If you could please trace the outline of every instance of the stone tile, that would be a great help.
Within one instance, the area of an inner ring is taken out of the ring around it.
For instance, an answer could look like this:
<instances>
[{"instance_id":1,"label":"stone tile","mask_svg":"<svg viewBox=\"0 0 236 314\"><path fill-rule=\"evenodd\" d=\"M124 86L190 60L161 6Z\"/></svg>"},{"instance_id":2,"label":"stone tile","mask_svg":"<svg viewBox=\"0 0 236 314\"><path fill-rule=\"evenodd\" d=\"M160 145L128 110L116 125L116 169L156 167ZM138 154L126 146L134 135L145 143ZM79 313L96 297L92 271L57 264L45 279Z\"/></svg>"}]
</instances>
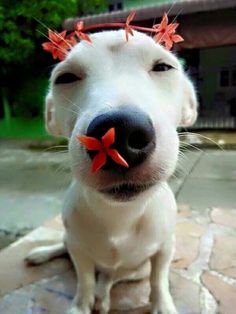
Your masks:
<instances>
[{"instance_id":1,"label":"stone tile","mask_svg":"<svg viewBox=\"0 0 236 314\"><path fill-rule=\"evenodd\" d=\"M199 244L200 238L203 234L205 229L201 226L195 223L191 222L182 222L177 224L176 229L176 247L175 256L173 260L172 265L174 268L188 268L193 261L197 258L199 249Z\"/></svg>"},{"instance_id":2,"label":"stone tile","mask_svg":"<svg viewBox=\"0 0 236 314\"><path fill-rule=\"evenodd\" d=\"M1 299L0 300L0 313L18 314L27 313L48 313L65 314L67 310L70 306L76 290L76 276L74 271L70 270L59 275L36 282L14 291ZM111 308L113 313L123 313L128 309L132 310L126 313L138 314L142 314L146 313L149 306L148 300L150 291L149 280L146 279L135 283L129 282L118 284L111 290Z\"/></svg>"},{"instance_id":3,"label":"stone tile","mask_svg":"<svg viewBox=\"0 0 236 314\"><path fill-rule=\"evenodd\" d=\"M211 212L211 218L214 223L221 224L230 227L236 228L236 209L229 209L223 208L225 209L218 208L214 208Z\"/></svg>"},{"instance_id":4,"label":"stone tile","mask_svg":"<svg viewBox=\"0 0 236 314\"><path fill-rule=\"evenodd\" d=\"M141 307L145 307L143 308L146 309L149 303L150 287L149 279L145 279L147 280L143 280L136 282L126 282L120 283L114 286L111 291L111 309L114 310L121 311L121 313L127 310L128 309L133 309Z\"/></svg>"},{"instance_id":5,"label":"stone tile","mask_svg":"<svg viewBox=\"0 0 236 314\"><path fill-rule=\"evenodd\" d=\"M51 277L64 272L71 268L71 264L68 258L59 258L49 262L36 267L27 267L24 262L24 259L28 252L34 247L38 246L58 243L62 237L62 233L58 231L44 227L40 227L22 239L14 243L9 247L1 251L0 258L0 277L1 281L0 288L0 296L2 296L9 292L34 282L42 278Z\"/></svg>"},{"instance_id":6,"label":"stone tile","mask_svg":"<svg viewBox=\"0 0 236 314\"><path fill-rule=\"evenodd\" d=\"M59 258L38 266L27 267L22 260L32 248L37 246L57 243L62 240L63 234L63 228L60 215L54 219L46 223L46 227L40 227L1 252L0 259L0 276L1 280L0 289L0 313L12 313L16 314L29 313L51 313L64 314L70 303L75 293L76 280L76 275L72 269L72 265L68 258ZM145 279L135 283L133 282L126 282L115 285L111 293L112 298L111 305L112 309L118 313L122 313L127 309L132 309L131 314L142 314L147 312L150 289L149 279Z\"/></svg>"},{"instance_id":7,"label":"stone tile","mask_svg":"<svg viewBox=\"0 0 236 314\"><path fill-rule=\"evenodd\" d=\"M71 303L75 290L75 285L74 274L71 270L70 272L66 272L62 275L42 280L14 291L1 299L0 300L0 313L19 314L25 313L40 314L47 314L51 313L60 314L65 314Z\"/></svg>"},{"instance_id":8,"label":"stone tile","mask_svg":"<svg viewBox=\"0 0 236 314\"><path fill-rule=\"evenodd\" d=\"M48 313L65 314L70 305L76 290L76 278L75 274L71 269L59 275L50 278L44 279L14 291L1 299L0 300L0 313L12 313L16 314L29 313ZM112 302L111 301L112 314L120 314L124 313L131 314L141 314L148 313L148 300L150 289L148 280L144 280L137 283L128 282L119 284L114 287L111 292ZM177 274L173 273L171 275L171 290L179 313L190 314L200 313L199 296L199 289L198 285L189 280L186 279ZM128 307L130 310L126 311Z\"/></svg>"},{"instance_id":9,"label":"stone tile","mask_svg":"<svg viewBox=\"0 0 236 314\"><path fill-rule=\"evenodd\" d=\"M179 313L190 314L197 314L201 312L200 309L200 302L199 298L200 290L199 286L193 282L185 278L184 278L178 274L173 272L172 271L170 276L171 288L171 292L175 302L177 308L179 312Z\"/></svg>"},{"instance_id":10,"label":"stone tile","mask_svg":"<svg viewBox=\"0 0 236 314\"><path fill-rule=\"evenodd\" d=\"M204 227L196 223L189 221L186 222L178 223L176 227L176 235L184 237L184 236L188 235L192 237L197 238L201 237L205 229Z\"/></svg>"},{"instance_id":11,"label":"stone tile","mask_svg":"<svg viewBox=\"0 0 236 314\"><path fill-rule=\"evenodd\" d=\"M186 218L190 218L192 216L192 212L190 208L190 205L186 204L178 204L178 219Z\"/></svg>"},{"instance_id":12,"label":"stone tile","mask_svg":"<svg viewBox=\"0 0 236 314\"><path fill-rule=\"evenodd\" d=\"M230 277L236 278L236 237L230 236L221 236L217 235L219 236L215 236L215 239L211 257L210 260L210 268Z\"/></svg>"},{"instance_id":13,"label":"stone tile","mask_svg":"<svg viewBox=\"0 0 236 314\"><path fill-rule=\"evenodd\" d=\"M230 314L235 314L236 304L236 287L234 287L226 283L216 276L208 272L205 272L201 277L201 279L206 288L211 292L219 304L219 313Z\"/></svg>"}]
</instances>

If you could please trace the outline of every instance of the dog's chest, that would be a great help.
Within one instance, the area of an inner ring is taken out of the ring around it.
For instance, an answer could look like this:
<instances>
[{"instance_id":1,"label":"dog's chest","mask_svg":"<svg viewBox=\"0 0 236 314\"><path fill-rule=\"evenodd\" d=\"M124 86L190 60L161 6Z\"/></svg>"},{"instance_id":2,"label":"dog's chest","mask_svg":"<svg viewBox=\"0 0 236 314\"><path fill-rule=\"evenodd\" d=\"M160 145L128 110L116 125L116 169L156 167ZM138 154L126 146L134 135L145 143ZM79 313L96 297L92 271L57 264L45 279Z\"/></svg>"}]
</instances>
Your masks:
<instances>
[{"instance_id":1,"label":"dog's chest","mask_svg":"<svg viewBox=\"0 0 236 314\"><path fill-rule=\"evenodd\" d=\"M126 228L123 226L117 229L112 228L111 226L107 227L106 224L99 223L91 218L90 218L88 226L88 220L81 217L77 220L74 215L70 231L74 234L74 238L78 239L78 243L82 245L97 264L103 268L112 269L116 269L120 267L131 268L138 266L145 260L156 252L160 246L161 240L157 234L157 230L155 223L151 220L144 217L140 218L136 223L131 226ZM78 223L74 224L76 219Z\"/></svg>"},{"instance_id":2,"label":"dog's chest","mask_svg":"<svg viewBox=\"0 0 236 314\"><path fill-rule=\"evenodd\" d=\"M102 258L100 260L104 267L112 267L116 268L121 267L128 268L135 267L140 264L149 257L155 253L158 249L160 245L155 237L150 237L149 235L142 232L136 233L136 230L131 230L119 235L110 235L106 244L105 249L107 253L107 260Z\"/></svg>"}]
</instances>

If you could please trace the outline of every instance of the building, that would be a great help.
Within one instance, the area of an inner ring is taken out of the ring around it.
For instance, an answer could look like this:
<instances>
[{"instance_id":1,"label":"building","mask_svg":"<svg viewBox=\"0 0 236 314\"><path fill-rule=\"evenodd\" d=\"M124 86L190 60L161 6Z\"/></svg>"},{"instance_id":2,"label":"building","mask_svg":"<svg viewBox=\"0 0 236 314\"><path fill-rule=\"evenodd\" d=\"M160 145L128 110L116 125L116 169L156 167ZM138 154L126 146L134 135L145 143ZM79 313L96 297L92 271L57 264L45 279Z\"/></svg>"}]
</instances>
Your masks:
<instances>
[{"instance_id":1,"label":"building","mask_svg":"<svg viewBox=\"0 0 236 314\"><path fill-rule=\"evenodd\" d=\"M194 81L198 91L200 104L198 121L195 128L236 128L236 0L180 0L175 2L171 1L157 1L151 0L143 2L136 0L113 0L109 2L108 12L97 15L84 17L82 18L86 25L108 22L119 22L124 21L131 10L135 8L136 12L135 23L144 26L151 26L159 21L164 12L168 12L168 16L173 19L177 18L180 24L179 33L184 37L185 41L176 47L176 51L179 57L183 58L186 65L186 69L190 74ZM73 18L65 21L64 27L69 30L73 29L74 25L80 18Z\"/></svg>"}]
</instances>

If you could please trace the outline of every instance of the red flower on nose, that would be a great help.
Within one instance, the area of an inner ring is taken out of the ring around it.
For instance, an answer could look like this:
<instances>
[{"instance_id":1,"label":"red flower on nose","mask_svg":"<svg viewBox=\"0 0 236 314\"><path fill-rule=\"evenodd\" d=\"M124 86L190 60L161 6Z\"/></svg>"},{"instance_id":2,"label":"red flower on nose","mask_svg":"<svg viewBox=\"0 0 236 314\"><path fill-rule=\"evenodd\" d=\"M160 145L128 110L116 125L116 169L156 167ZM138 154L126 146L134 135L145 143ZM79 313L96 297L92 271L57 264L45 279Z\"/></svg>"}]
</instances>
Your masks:
<instances>
[{"instance_id":1,"label":"red flower on nose","mask_svg":"<svg viewBox=\"0 0 236 314\"><path fill-rule=\"evenodd\" d=\"M106 164L107 160L107 156L109 156L112 160L118 164L128 168L129 166L127 162L125 160L119 153L116 149L110 148L111 145L114 144L115 140L115 128L110 128L101 139L101 141L100 142L97 138L86 136L77 136L77 138L83 146L85 146L87 150L91 150L98 151L98 152L94 158L92 164L92 172L94 173L100 169Z\"/></svg>"}]
</instances>

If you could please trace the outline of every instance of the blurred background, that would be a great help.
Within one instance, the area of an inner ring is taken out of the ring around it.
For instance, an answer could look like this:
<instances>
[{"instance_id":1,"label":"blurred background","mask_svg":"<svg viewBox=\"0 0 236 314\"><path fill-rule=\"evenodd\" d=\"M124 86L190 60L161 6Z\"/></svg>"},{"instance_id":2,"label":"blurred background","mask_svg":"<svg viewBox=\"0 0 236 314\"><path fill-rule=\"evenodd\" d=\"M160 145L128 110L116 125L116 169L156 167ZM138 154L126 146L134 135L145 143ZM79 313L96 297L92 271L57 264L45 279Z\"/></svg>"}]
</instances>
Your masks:
<instances>
[{"instance_id":1,"label":"blurred background","mask_svg":"<svg viewBox=\"0 0 236 314\"><path fill-rule=\"evenodd\" d=\"M55 139L48 135L44 128L43 114L44 100L47 90L49 75L55 64L50 54L42 50L41 43L46 41L47 27L59 31L63 29L72 30L76 22L82 18L86 25L107 22L120 22L125 20L131 10L136 10L135 24L149 26L159 23L164 12L168 12L171 21L176 20L180 23L179 32L186 40L175 47L175 51L195 84L199 100L199 119L191 129L179 131L181 143L181 154L178 168L170 183L174 190L179 204L186 204L198 210L209 207L216 206L231 208L235 207L236 177L235 157L236 135L236 0L183 0L177 1L145 0L91 0L87 1L73 0L43 0L39 1L1 0L0 5L0 141L0 249L60 212L65 190L71 179L69 164L67 160L66 145L64 139Z\"/></svg>"}]
</instances>

